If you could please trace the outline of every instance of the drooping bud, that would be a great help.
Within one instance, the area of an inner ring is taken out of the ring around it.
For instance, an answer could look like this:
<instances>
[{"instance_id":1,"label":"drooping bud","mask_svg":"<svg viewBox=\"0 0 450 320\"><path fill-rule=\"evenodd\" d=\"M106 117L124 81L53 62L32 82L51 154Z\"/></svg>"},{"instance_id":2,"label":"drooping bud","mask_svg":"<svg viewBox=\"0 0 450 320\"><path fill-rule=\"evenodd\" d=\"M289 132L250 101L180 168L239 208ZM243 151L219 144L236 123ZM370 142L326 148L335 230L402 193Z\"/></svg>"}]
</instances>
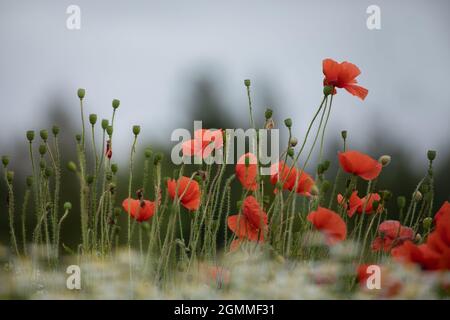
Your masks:
<instances>
[{"instance_id":1,"label":"drooping bud","mask_svg":"<svg viewBox=\"0 0 450 320\"><path fill-rule=\"evenodd\" d=\"M323 91L324 95L327 96L333 93L334 88L332 87L334 86L324 86Z\"/></svg>"},{"instance_id":2,"label":"drooping bud","mask_svg":"<svg viewBox=\"0 0 450 320\"><path fill-rule=\"evenodd\" d=\"M5 168L8 166L9 162L9 156L5 156L7 155L3 156L2 157L2 163Z\"/></svg>"},{"instance_id":3,"label":"drooping bud","mask_svg":"<svg viewBox=\"0 0 450 320\"><path fill-rule=\"evenodd\" d=\"M431 217L428 217L424 218L422 223L425 230L429 230L432 224L433 220Z\"/></svg>"},{"instance_id":4,"label":"drooping bud","mask_svg":"<svg viewBox=\"0 0 450 320\"><path fill-rule=\"evenodd\" d=\"M64 210L67 211L71 210L72 208L72 204L69 202L65 202L64 205Z\"/></svg>"},{"instance_id":5,"label":"drooping bud","mask_svg":"<svg viewBox=\"0 0 450 320\"><path fill-rule=\"evenodd\" d=\"M77 170L77 166L76 165L73 161L69 161L71 162L68 162L67 167L68 170L74 172L78 171Z\"/></svg>"},{"instance_id":6,"label":"drooping bud","mask_svg":"<svg viewBox=\"0 0 450 320\"><path fill-rule=\"evenodd\" d=\"M413 194L413 197L414 201L418 202L422 200L423 196L421 192L417 190L417 192L416 190Z\"/></svg>"},{"instance_id":7,"label":"drooping bud","mask_svg":"<svg viewBox=\"0 0 450 320\"><path fill-rule=\"evenodd\" d=\"M397 205L399 209L403 209L405 207L406 203L406 198L404 196L400 196L398 197L397 198Z\"/></svg>"},{"instance_id":8,"label":"drooping bud","mask_svg":"<svg viewBox=\"0 0 450 320\"><path fill-rule=\"evenodd\" d=\"M380 157L378 161L383 167L385 167L389 165L391 161L391 156L387 155L384 155Z\"/></svg>"},{"instance_id":9,"label":"drooping bud","mask_svg":"<svg viewBox=\"0 0 450 320\"><path fill-rule=\"evenodd\" d=\"M120 100L116 99L115 98L112 102L112 105L113 109L117 109L120 105Z\"/></svg>"},{"instance_id":10,"label":"drooping bud","mask_svg":"<svg viewBox=\"0 0 450 320\"><path fill-rule=\"evenodd\" d=\"M109 124L109 120L107 119L102 119L101 124L102 129L105 130L108 128Z\"/></svg>"},{"instance_id":11,"label":"drooping bud","mask_svg":"<svg viewBox=\"0 0 450 320\"><path fill-rule=\"evenodd\" d=\"M287 128L291 128L292 126L292 119L290 118L288 118L284 120L284 124L285 124Z\"/></svg>"},{"instance_id":12,"label":"drooping bud","mask_svg":"<svg viewBox=\"0 0 450 320\"><path fill-rule=\"evenodd\" d=\"M85 89L81 88L79 88L77 92L77 94L80 100L84 99L85 95Z\"/></svg>"},{"instance_id":13,"label":"drooping bud","mask_svg":"<svg viewBox=\"0 0 450 320\"><path fill-rule=\"evenodd\" d=\"M269 108L267 110L266 108L265 115L265 119L267 120L271 119L273 114L273 110Z\"/></svg>"},{"instance_id":14,"label":"drooping bud","mask_svg":"<svg viewBox=\"0 0 450 320\"><path fill-rule=\"evenodd\" d=\"M141 128L140 130L140 126L136 125L134 126L133 126L132 130L134 135L136 136L139 135Z\"/></svg>"},{"instance_id":15,"label":"drooping bud","mask_svg":"<svg viewBox=\"0 0 450 320\"><path fill-rule=\"evenodd\" d=\"M45 155L47 151L47 148L45 144L41 144L39 147L39 152L41 156Z\"/></svg>"},{"instance_id":16,"label":"drooping bud","mask_svg":"<svg viewBox=\"0 0 450 320\"><path fill-rule=\"evenodd\" d=\"M26 136L29 142L32 142L33 141L35 136L35 132L31 130L30 130L26 132Z\"/></svg>"},{"instance_id":17,"label":"drooping bud","mask_svg":"<svg viewBox=\"0 0 450 320\"><path fill-rule=\"evenodd\" d=\"M434 150L428 150L427 155L429 161L433 161L436 157L436 151Z\"/></svg>"},{"instance_id":18,"label":"drooping bud","mask_svg":"<svg viewBox=\"0 0 450 320\"><path fill-rule=\"evenodd\" d=\"M52 127L52 132L55 137L59 134L60 130L59 126L55 125Z\"/></svg>"},{"instance_id":19,"label":"drooping bud","mask_svg":"<svg viewBox=\"0 0 450 320\"><path fill-rule=\"evenodd\" d=\"M97 120L97 115L95 114L90 114L89 117L89 121L92 126L94 126L96 124Z\"/></svg>"},{"instance_id":20,"label":"drooping bud","mask_svg":"<svg viewBox=\"0 0 450 320\"><path fill-rule=\"evenodd\" d=\"M44 129L40 131L40 136L43 141L46 142L48 138L48 131Z\"/></svg>"}]
</instances>

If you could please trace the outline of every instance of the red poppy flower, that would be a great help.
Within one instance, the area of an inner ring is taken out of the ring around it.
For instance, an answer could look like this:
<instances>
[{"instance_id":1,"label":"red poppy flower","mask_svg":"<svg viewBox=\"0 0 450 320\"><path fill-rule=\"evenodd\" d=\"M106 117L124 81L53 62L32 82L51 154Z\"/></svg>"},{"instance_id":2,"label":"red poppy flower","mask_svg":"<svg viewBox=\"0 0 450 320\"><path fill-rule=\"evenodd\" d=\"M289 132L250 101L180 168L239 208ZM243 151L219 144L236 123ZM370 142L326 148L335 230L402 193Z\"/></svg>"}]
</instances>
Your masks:
<instances>
[{"instance_id":1,"label":"red poppy flower","mask_svg":"<svg viewBox=\"0 0 450 320\"><path fill-rule=\"evenodd\" d=\"M295 186L296 182L296 178L298 178L297 187L296 192L301 195L310 196L310 191L314 184L314 180L310 175L303 171L299 178L299 171L294 167L290 167L282 161L278 162L280 163L276 163L271 166L271 176L270 180L273 185L276 185L277 182L283 183L283 189L291 191ZM274 191L277 192L277 190Z\"/></svg>"},{"instance_id":2,"label":"red poppy flower","mask_svg":"<svg viewBox=\"0 0 450 320\"><path fill-rule=\"evenodd\" d=\"M240 157L237 163L236 168L236 175L238 179L241 183L244 188L251 191L255 191L257 188L257 180L256 182L257 174L257 159L255 155L251 153L246 153Z\"/></svg>"},{"instance_id":3,"label":"red poppy flower","mask_svg":"<svg viewBox=\"0 0 450 320\"><path fill-rule=\"evenodd\" d=\"M444 202L444 203L435 215L434 220L436 222L442 216L445 214L450 212L450 203L447 201Z\"/></svg>"},{"instance_id":4,"label":"red poppy flower","mask_svg":"<svg viewBox=\"0 0 450 320\"><path fill-rule=\"evenodd\" d=\"M212 151L222 148L223 144L222 130L199 129L194 132L194 139L188 140L182 143L182 149L183 155L188 156L196 156L203 159L211 155Z\"/></svg>"},{"instance_id":5,"label":"red poppy flower","mask_svg":"<svg viewBox=\"0 0 450 320\"><path fill-rule=\"evenodd\" d=\"M425 244L420 245L416 245L410 241L406 241L402 244L392 249L391 254L395 260L400 262L407 263L415 263L420 265L423 269L428 270L437 270L439 265L439 255L433 251Z\"/></svg>"},{"instance_id":6,"label":"red poppy flower","mask_svg":"<svg viewBox=\"0 0 450 320\"><path fill-rule=\"evenodd\" d=\"M356 212L361 214L364 211L366 214L370 214L374 212L373 205L373 201L381 201L381 196L376 193L372 193L368 195L363 198L358 198L358 191L354 191L351 195L347 202L348 203L344 203L344 197L340 194L338 194L337 199L338 203L344 207L347 211L348 217L352 217ZM383 209L380 205L377 209L377 212L381 212Z\"/></svg>"},{"instance_id":7,"label":"red poppy flower","mask_svg":"<svg viewBox=\"0 0 450 320\"><path fill-rule=\"evenodd\" d=\"M356 77L361 73L359 68L355 65L346 61L339 63L331 59L323 59L323 72L325 76L324 81L324 86L333 86L334 88L342 88L346 90L351 94L360 98L364 100L368 93L367 89L356 84L357 82ZM336 93L336 89L334 89L333 95Z\"/></svg>"},{"instance_id":8,"label":"red poppy flower","mask_svg":"<svg viewBox=\"0 0 450 320\"><path fill-rule=\"evenodd\" d=\"M181 204L187 209L191 211L197 210L200 206L201 197L201 193L200 188L198 182L188 177L182 176L184 177L179 178L178 182L173 179L168 180L167 184L169 196L174 200L176 192L178 183L178 193L177 195L180 200Z\"/></svg>"},{"instance_id":9,"label":"red poppy flower","mask_svg":"<svg viewBox=\"0 0 450 320\"><path fill-rule=\"evenodd\" d=\"M301 195L304 195L309 197L311 195L310 192L312 188L314 185L314 181L312 177L310 175L303 171L298 179L296 192Z\"/></svg>"},{"instance_id":10,"label":"red poppy flower","mask_svg":"<svg viewBox=\"0 0 450 320\"><path fill-rule=\"evenodd\" d=\"M154 215L155 207L155 203L147 200L140 200L128 198L122 202L122 207L125 212L129 213L132 218L139 222L145 221L149 219Z\"/></svg>"},{"instance_id":11,"label":"red poppy flower","mask_svg":"<svg viewBox=\"0 0 450 320\"><path fill-rule=\"evenodd\" d=\"M307 218L315 227L317 229L325 235L327 244L332 245L337 243L346 239L347 233L347 228L345 223L339 215L333 211L322 207L318 207L318 209L308 214Z\"/></svg>"},{"instance_id":12,"label":"red poppy flower","mask_svg":"<svg viewBox=\"0 0 450 320\"><path fill-rule=\"evenodd\" d=\"M378 232L379 236L375 238L372 244L372 250L375 251L384 250L382 251L389 252L393 248L399 245L408 240L412 240L414 237L414 232L411 228L407 227L401 225L399 221L393 220L386 220L380 224L378 228Z\"/></svg>"},{"instance_id":13,"label":"red poppy flower","mask_svg":"<svg viewBox=\"0 0 450 320\"><path fill-rule=\"evenodd\" d=\"M344 152L339 152L338 155L340 164L343 170L348 173L354 174L360 177L365 180L372 180L378 177L382 169L382 165L376 160L367 155L357 151L348 151Z\"/></svg>"},{"instance_id":14,"label":"red poppy flower","mask_svg":"<svg viewBox=\"0 0 450 320\"><path fill-rule=\"evenodd\" d=\"M262 209L256 199L252 196L247 196L242 205L242 214L229 216L227 222L228 222L228 226L236 235L240 239L247 239L253 241L264 241L264 234L267 229L267 215ZM236 243L232 246L236 247L239 243Z\"/></svg>"}]
</instances>

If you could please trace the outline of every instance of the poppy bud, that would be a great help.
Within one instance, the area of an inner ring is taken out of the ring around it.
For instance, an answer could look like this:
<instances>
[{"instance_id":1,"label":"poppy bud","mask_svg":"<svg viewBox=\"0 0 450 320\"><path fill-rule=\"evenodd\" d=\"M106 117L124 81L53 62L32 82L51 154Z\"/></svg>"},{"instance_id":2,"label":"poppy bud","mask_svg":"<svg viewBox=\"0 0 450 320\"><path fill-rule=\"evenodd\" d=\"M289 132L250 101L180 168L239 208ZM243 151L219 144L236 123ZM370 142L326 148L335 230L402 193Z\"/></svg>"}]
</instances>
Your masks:
<instances>
[{"instance_id":1,"label":"poppy bud","mask_svg":"<svg viewBox=\"0 0 450 320\"><path fill-rule=\"evenodd\" d=\"M429 161L433 161L436 157L436 151L432 150L428 150L427 155Z\"/></svg>"},{"instance_id":2,"label":"poppy bud","mask_svg":"<svg viewBox=\"0 0 450 320\"><path fill-rule=\"evenodd\" d=\"M80 100L82 100L85 96L85 89L79 88L77 92L77 94Z\"/></svg>"},{"instance_id":3,"label":"poppy bud","mask_svg":"<svg viewBox=\"0 0 450 320\"><path fill-rule=\"evenodd\" d=\"M391 161L391 157L388 155L384 155L380 157L378 161L383 167L385 167L389 165Z\"/></svg>"},{"instance_id":4,"label":"poppy bud","mask_svg":"<svg viewBox=\"0 0 450 320\"><path fill-rule=\"evenodd\" d=\"M416 191L413 193L413 197L414 201L418 202L422 200L423 197L421 192L420 191Z\"/></svg>"},{"instance_id":5,"label":"poppy bud","mask_svg":"<svg viewBox=\"0 0 450 320\"><path fill-rule=\"evenodd\" d=\"M52 132L55 137L59 134L60 130L59 126L55 125L52 127Z\"/></svg>"},{"instance_id":6,"label":"poppy bud","mask_svg":"<svg viewBox=\"0 0 450 320\"><path fill-rule=\"evenodd\" d=\"M419 191L423 194L427 193L430 189L429 185L426 183L425 183L421 185L419 189Z\"/></svg>"},{"instance_id":7,"label":"poppy bud","mask_svg":"<svg viewBox=\"0 0 450 320\"><path fill-rule=\"evenodd\" d=\"M12 171L7 171L7 179L8 183L12 184L11 183L13 182L14 176L14 172Z\"/></svg>"},{"instance_id":8,"label":"poppy bud","mask_svg":"<svg viewBox=\"0 0 450 320\"><path fill-rule=\"evenodd\" d=\"M118 165L114 163L115 164L111 164L111 169L112 173L116 174L118 170Z\"/></svg>"},{"instance_id":9,"label":"poppy bud","mask_svg":"<svg viewBox=\"0 0 450 320\"><path fill-rule=\"evenodd\" d=\"M250 79L246 79L245 78L244 83L246 87L250 87L251 85L251 80Z\"/></svg>"},{"instance_id":10,"label":"poppy bud","mask_svg":"<svg viewBox=\"0 0 450 320\"><path fill-rule=\"evenodd\" d=\"M330 166L330 162L329 160L325 160L323 163L323 166L324 172L328 170Z\"/></svg>"},{"instance_id":11,"label":"poppy bud","mask_svg":"<svg viewBox=\"0 0 450 320\"><path fill-rule=\"evenodd\" d=\"M418 232L415 237L415 241L418 243L420 243L422 241L422 237Z\"/></svg>"},{"instance_id":12,"label":"poppy bud","mask_svg":"<svg viewBox=\"0 0 450 320\"><path fill-rule=\"evenodd\" d=\"M152 151L150 147L149 147L145 149L144 153L146 158L150 158L152 155Z\"/></svg>"},{"instance_id":13,"label":"poppy bud","mask_svg":"<svg viewBox=\"0 0 450 320\"><path fill-rule=\"evenodd\" d=\"M163 158L163 157L162 153L158 152L158 154L157 152L154 158L154 164L156 165L160 163Z\"/></svg>"},{"instance_id":14,"label":"poppy bud","mask_svg":"<svg viewBox=\"0 0 450 320\"><path fill-rule=\"evenodd\" d=\"M324 171L324 167L322 163L320 163L317 167L317 171L318 175L322 175Z\"/></svg>"},{"instance_id":15,"label":"poppy bud","mask_svg":"<svg viewBox=\"0 0 450 320\"><path fill-rule=\"evenodd\" d=\"M46 167L44 173L46 178L48 178L52 176L53 175L53 171L50 167Z\"/></svg>"},{"instance_id":16,"label":"poppy bud","mask_svg":"<svg viewBox=\"0 0 450 320\"><path fill-rule=\"evenodd\" d=\"M392 193L388 190L384 190L380 192L380 195L384 202L385 201L389 201L392 196Z\"/></svg>"},{"instance_id":17,"label":"poppy bud","mask_svg":"<svg viewBox=\"0 0 450 320\"><path fill-rule=\"evenodd\" d=\"M35 136L35 132L31 130L26 132L26 136L30 143L31 142L33 141Z\"/></svg>"},{"instance_id":18,"label":"poppy bud","mask_svg":"<svg viewBox=\"0 0 450 320\"><path fill-rule=\"evenodd\" d=\"M89 186L90 185L94 182L94 177L92 175L88 175L86 179L86 180Z\"/></svg>"},{"instance_id":19,"label":"poppy bud","mask_svg":"<svg viewBox=\"0 0 450 320\"><path fill-rule=\"evenodd\" d=\"M289 147L287 151L288 156L292 158L294 157L294 149L290 147Z\"/></svg>"},{"instance_id":20,"label":"poppy bud","mask_svg":"<svg viewBox=\"0 0 450 320\"><path fill-rule=\"evenodd\" d=\"M46 142L48 138L48 131L44 129L40 131L40 136L43 141Z\"/></svg>"},{"instance_id":21,"label":"poppy bud","mask_svg":"<svg viewBox=\"0 0 450 320\"><path fill-rule=\"evenodd\" d=\"M311 188L310 193L313 196L315 196L319 195L319 191L318 187L314 184Z\"/></svg>"},{"instance_id":22,"label":"poppy bud","mask_svg":"<svg viewBox=\"0 0 450 320\"><path fill-rule=\"evenodd\" d=\"M324 86L323 91L324 95L327 96L333 93L333 86Z\"/></svg>"},{"instance_id":23,"label":"poppy bud","mask_svg":"<svg viewBox=\"0 0 450 320\"><path fill-rule=\"evenodd\" d=\"M64 210L67 211L71 210L72 208L72 204L69 202L65 202L64 205Z\"/></svg>"},{"instance_id":24,"label":"poppy bud","mask_svg":"<svg viewBox=\"0 0 450 320\"><path fill-rule=\"evenodd\" d=\"M344 140L348 139L347 138L347 132L348 131L345 130L341 131L341 135Z\"/></svg>"},{"instance_id":25,"label":"poppy bud","mask_svg":"<svg viewBox=\"0 0 450 320\"><path fill-rule=\"evenodd\" d=\"M78 171L77 170L77 166L76 165L73 161L69 161L71 162L68 162L67 167L68 170L74 172Z\"/></svg>"},{"instance_id":26,"label":"poppy bud","mask_svg":"<svg viewBox=\"0 0 450 320\"><path fill-rule=\"evenodd\" d=\"M404 196L400 196L398 197L397 198L397 205L399 209L403 209L405 207L406 203L406 198Z\"/></svg>"},{"instance_id":27,"label":"poppy bud","mask_svg":"<svg viewBox=\"0 0 450 320\"><path fill-rule=\"evenodd\" d=\"M433 220L431 217L428 217L424 218L422 223L425 230L429 230L432 224Z\"/></svg>"},{"instance_id":28,"label":"poppy bud","mask_svg":"<svg viewBox=\"0 0 450 320\"><path fill-rule=\"evenodd\" d=\"M267 119L265 124L264 127L267 130L273 129L275 127L275 123L273 119L271 118L269 119Z\"/></svg>"},{"instance_id":29,"label":"poppy bud","mask_svg":"<svg viewBox=\"0 0 450 320\"><path fill-rule=\"evenodd\" d=\"M140 126L136 125L134 126L133 126L132 130L134 135L136 136L139 135L140 131Z\"/></svg>"},{"instance_id":30,"label":"poppy bud","mask_svg":"<svg viewBox=\"0 0 450 320\"><path fill-rule=\"evenodd\" d=\"M295 147L298 143L298 139L294 137L292 137L289 142L289 143L291 147Z\"/></svg>"},{"instance_id":31,"label":"poppy bud","mask_svg":"<svg viewBox=\"0 0 450 320\"><path fill-rule=\"evenodd\" d=\"M43 170L45 170L46 166L46 162L43 160L41 160L40 163L40 168Z\"/></svg>"},{"instance_id":32,"label":"poppy bud","mask_svg":"<svg viewBox=\"0 0 450 320\"><path fill-rule=\"evenodd\" d=\"M330 190L331 184L328 180L324 180L321 185L321 192L324 193L328 192L329 188Z\"/></svg>"},{"instance_id":33,"label":"poppy bud","mask_svg":"<svg viewBox=\"0 0 450 320\"><path fill-rule=\"evenodd\" d=\"M41 156L45 155L47 150L47 148L45 144L41 144L39 147L39 152Z\"/></svg>"},{"instance_id":34,"label":"poppy bud","mask_svg":"<svg viewBox=\"0 0 450 320\"><path fill-rule=\"evenodd\" d=\"M109 120L107 119L103 119L101 122L101 126L103 130L106 130L108 128L109 124Z\"/></svg>"},{"instance_id":35,"label":"poppy bud","mask_svg":"<svg viewBox=\"0 0 450 320\"><path fill-rule=\"evenodd\" d=\"M271 118L272 118L273 112L273 110L269 108L267 110L266 108L265 115L265 119L268 120Z\"/></svg>"},{"instance_id":36,"label":"poppy bud","mask_svg":"<svg viewBox=\"0 0 450 320\"><path fill-rule=\"evenodd\" d=\"M89 121L93 127L96 124L97 120L97 115L95 114L90 114L89 117Z\"/></svg>"},{"instance_id":37,"label":"poppy bud","mask_svg":"<svg viewBox=\"0 0 450 320\"><path fill-rule=\"evenodd\" d=\"M113 132L113 128L112 126L108 126L106 129L106 131L109 137L112 137Z\"/></svg>"},{"instance_id":38,"label":"poppy bud","mask_svg":"<svg viewBox=\"0 0 450 320\"><path fill-rule=\"evenodd\" d=\"M8 166L9 162L9 156L2 156L2 162L4 167L6 168Z\"/></svg>"},{"instance_id":39,"label":"poppy bud","mask_svg":"<svg viewBox=\"0 0 450 320\"><path fill-rule=\"evenodd\" d=\"M120 100L116 99L115 98L112 102L112 105L113 109L117 109L120 105Z\"/></svg>"},{"instance_id":40,"label":"poppy bud","mask_svg":"<svg viewBox=\"0 0 450 320\"><path fill-rule=\"evenodd\" d=\"M76 134L75 137L76 140L79 144L81 141L81 137L82 139L81 134Z\"/></svg>"},{"instance_id":41,"label":"poppy bud","mask_svg":"<svg viewBox=\"0 0 450 320\"><path fill-rule=\"evenodd\" d=\"M285 124L287 128L291 128L292 126L292 120L289 118L288 118L284 120L284 124Z\"/></svg>"},{"instance_id":42,"label":"poppy bud","mask_svg":"<svg viewBox=\"0 0 450 320\"><path fill-rule=\"evenodd\" d=\"M31 187L33 184L33 180L34 180L33 176L27 176L26 181L26 183L27 187Z\"/></svg>"}]
</instances>

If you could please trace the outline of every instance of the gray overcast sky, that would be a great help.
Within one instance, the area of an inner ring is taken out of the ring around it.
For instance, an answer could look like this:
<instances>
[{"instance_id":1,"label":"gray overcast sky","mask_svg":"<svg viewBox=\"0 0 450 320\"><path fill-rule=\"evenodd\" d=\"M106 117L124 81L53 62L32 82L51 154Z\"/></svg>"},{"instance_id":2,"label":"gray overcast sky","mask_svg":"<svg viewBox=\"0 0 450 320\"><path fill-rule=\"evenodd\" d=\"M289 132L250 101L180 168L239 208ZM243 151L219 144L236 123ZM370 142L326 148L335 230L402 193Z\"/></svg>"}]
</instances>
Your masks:
<instances>
[{"instance_id":1,"label":"gray overcast sky","mask_svg":"<svg viewBox=\"0 0 450 320\"><path fill-rule=\"evenodd\" d=\"M322 79L321 60L326 57L354 62L362 69L359 83L370 90L365 102L340 91L335 101L329 134L336 134L343 128L350 130L357 146L363 147L367 137L375 130L386 130L388 140L399 138L416 156L428 148L436 148L448 152L450 101L449 79L450 63L450 1L397 1L365 0L351 1L229 1L172 0L158 1L112 1L72 0L68 1L0 0L0 94L1 98L0 145L8 151L14 148L6 142L30 128L41 129L49 97L58 96L73 106L67 113L79 116L75 93L78 86L87 88L87 113L96 112L100 118L109 116L111 99L118 98L122 101L116 132L120 138L116 147L127 147L131 140L130 127L136 123L142 124L145 136L169 142L171 123L188 112L183 102L191 85L191 75L205 69L219 75L222 93L236 119L247 116L246 102L242 83L245 78L252 78L255 95L263 94L263 83L273 85L276 99L275 109L284 117L291 116L297 125L297 135L301 136L320 99ZM81 7L81 30L71 31L66 28L66 7L75 3ZM381 8L381 30L369 31L366 26L366 8L374 3Z\"/></svg>"}]
</instances>

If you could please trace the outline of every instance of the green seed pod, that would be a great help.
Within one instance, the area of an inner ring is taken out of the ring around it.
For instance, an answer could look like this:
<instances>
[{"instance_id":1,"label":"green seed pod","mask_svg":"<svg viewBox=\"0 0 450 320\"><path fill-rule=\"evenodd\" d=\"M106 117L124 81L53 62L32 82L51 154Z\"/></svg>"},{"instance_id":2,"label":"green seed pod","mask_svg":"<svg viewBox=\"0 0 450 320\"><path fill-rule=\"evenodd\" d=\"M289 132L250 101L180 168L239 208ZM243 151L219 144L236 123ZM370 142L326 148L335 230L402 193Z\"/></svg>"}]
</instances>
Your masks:
<instances>
[{"instance_id":1,"label":"green seed pod","mask_svg":"<svg viewBox=\"0 0 450 320\"><path fill-rule=\"evenodd\" d=\"M40 166L41 170L45 170L45 169L47 166L46 162L44 161L46 160L41 160L40 162Z\"/></svg>"},{"instance_id":2,"label":"green seed pod","mask_svg":"<svg viewBox=\"0 0 450 320\"><path fill-rule=\"evenodd\" d=\"M287 128L291 128L292 126L292 119L290 118L288 118L284 120L284 124L285 124Z\"/></svg>"},{"instance_id":3,"label":"green seed pod","mask_svg":"<svg viewBox=\"0 0 450 320\"><path fill-rule=\"evenodd\" d=\"M48 131L44 129L40 131L40 136L43 141L46 142L48 138Z\"/></svg>"},{"instance_id":4,"label":"green seed pod","mask_svg":"<svg viewBox=\"0 0 450 320\"><path fill-rule=\"evenodd\" d=\"M51 167L46 167L44 173L46 178L48 178L52 176L53 174L53 169L52 171Z\"/></svg>"},{"instance_id":5,"label":"green seed pod","mask_svg":"<svg viewBox=\"0 0 450 320\"><path fill-rule=\"evenodd\" d=\"M79 88L77 92L77 94L80 100L84 99L85 95L85 89Z\"/></svg>"},{"instance_id":6,"label":"green seed pod","mask_svg":"<svg viewBox=\"0 0 450 320\"><path fill-rule=\"evenodd\" d=\"M145 149L144 154L146 158L150 158L152 155L152 151L150 147L149 147Z\"/></svg>"},{"instance_id":7,"label":"green seed pod","mask_svg":"<svg viewBox=\"0 0 450 320\"><path fill-rule=\"evenodd\" d=\"M2 163L5 168L8 166L9 162L9 156L5 156L7 155L3 156L2 157Z\"/></svg>"},{"instance_id":8,"label":"green seed pod","mask_svg":"<svg viewBox=\"0 0 450 320\"><path fill-rule=\"evenodd\" d=\"M136 136L139 135L141 128L140 130L140 126L136 125L134 126L133 126L132 130L134 135Z\"/></svg>"},{"instance_id":9,"label":"green seed pod","mask_svg":"<svg viewBox=\"0 0 450 320\"><path fill-rule=\"evenodd\" d=\"M118 170L118 165L114 163L115 164L111 164L111 170L113 174L116 174Z\"/></svg>"},{"instance_id":10,"label":"green seed pod","mask_svg":"<svg viewBox=\"0 0 450 320\"><path fill-rule=\"evenodd\" d=\"M323 163L323 166L324 172L328 170L330 166L330 164L331 164L329 160L325 160Z\"/></svg>"},{"instance_id":11,"label":"green seed pod","mask_svg":"<svg viewBox=\"0 0 450 320\"><path fill-rule=\"evenodd\" d=\"M112 105L113 109L117 109L120 105L120 100L116 99L115 98L112 102Z\"/></svg>"},{"instance_id":12,"label":"green seed pod","mask_svg":"<svg viewBox=\"0 0 450 320\"><path fill-rule=\"evenodd\" d=\"M7 175L6 173L8 183L11 184L13 182L14 176L14 172L12 171L7 171Z\"/></svg>"},{"instance_id":13,"label":"green seed pod","mask_svg":"<svg viewBox=\"0 0 450 320\"><path fill-rule=\"evenodd\" d=\"M273 110L269 108L267 110L266 108L265 115L265 119L268 120L271 118L272 118L273 112Z\"/></svg>"},{"instance_id":14,"label":"green seed pod","mask_svg":"<svg viewBox=\"0 0 450 320\"><path fill-rule=\"evenodd\" d=\"M327 86L329 85L325 86L324 85L323 92L325 96L327 96L333 93L334 89L333 86Z\"/></svg>"},{"instance_id":15,"label":"green seed pod","mask_svg":"<svg viewBox=\"0 0 450 320\"><path fill-rule=\"evenodd\" d=\"M433 220L431 217L427 217L423 219L423 227L425 230L429 230L431 227Z\"/></svg>"},{"instance_id":16,"label":"green seed pod","mask_svg":"<svg viewBox=\"0 0 450 320\"><path fill-rule=\"evenodd\" d=\"M39 152L41 156L45 155L47 151L47 146L45 144L41 144L39 147Z\"/></svg>"},{"instance_id":17,"label":"green seed pod","mask_svg":"<svg viewBox=\"0 0 450 320\"><path fill-rule=\"evenodd\" d=\"M64 210L67 211L71 210L72 208L72 204L69 202L65 202L64 205Z\"/></svg>"},{"instance_id":18,"label":"green seed pod","mask_svg":"<svg viewBox=\"0 0 450 320\"><path fill-rule=\"evenodd\" d=\"M398 197L397 198L397 205L399 209L403 209L405 207L406 203L406 198L404 196L400 196Z\"/></svg>"},{"instance_id":19,"label":"green seed pod","mask_svg":"<svg viewBox=\"0 0 450 320\"><path fill-rule=\"evenodd\" d=\"M31 187L33 184L34 179L33 176L27 176L26 181L26 183L27 187Z\"/></svg>"},{"instance_id":20,"label":"green seed pod","mask_svg":"<svg viewBox=\"0 0 450 320\"><path fill-rule=\"evenodd\" d=\"M292 158L294 157L294 149L290 147L289 147L287 151L288 156Z\"/></svg>"},{"instance_id":21,"label":"green seed pod","mask_svg":"<svg viewBox=\"0 0 450 320\"><path fill-rule=\"evenodd\" d=\"M112 137L113 133L113 128L112 126L108 126L106 130L107 133L110 138Z\"/></svg>"},{"instance_id":22,"label":"green seed pod","mask_svg":"<svg viewBox=\"0 0 450 320\"><path fill-rule=\"evenodd\" d=\"M29 142L32 142L33 141L35 136L35 132L31 130L30 130L26 132L26 136Z\"/></svg>"},{"instance_id":23,"label":"green seed pod","mask_svg":"<svg viewBox=\"0 0 450 320\"><path fill-rule=\"evenodd\" d=\"M432 150L428 150L427 155L429 161L433 161L436 157L436 151Z\"/></svg>"},{"instance_id":24,"label":"green seed pod","mask_svg":"<svg viewBox=\"0 0 450 320\"><path fill-rule=\"evenodd\" d=\"M331 184L328 180L324 180L321 185L321 192L324 193L328 192L329 188L330 190Z\"/></svg>"},{"instance_id":25,"label":"green seed pod","mask_svg":"<svg viewBox=\"0 0 450 320\"><path fill-rule=\"evenodd\" d=\"M59 134L60 130L59 126L55 125L52 127L52 132L55 137Z\"/></svg>"},{"instance_id":26,"label":"green seed pod","mask_svg":"<svg viewBox=\"0 0 450 320\"><path fill-rule=\"evenodd\" d=\"M82 138L81 134L76 134L75 137L76 140L79 144L81 142L81 138Z\"/></svg>"},{"instance_id":27,"label":"green seed pod","mask_svg":"<svg viewBox=\"0 0 450 320\"><path fill-rule=\"evenodd\" d=\"M163 154L159 152L157 154L156 152L154 159L154 163L155 165L159 164L162 160L163 158Z\"/></svg>"},{"instance_id":28,"label":"green seed pod","mask_svg":"<svg viewBox=\"0 0 450 320\"><path fill-rule=\"evenodd\" d=\"M246 87L250 87L251 85L251 80L250 79L246 79L244 80L244 84Z\"/></svg>"},{"instance_id":29,"label":"green seed pod","mask_svg":"<svg viewBox=\"0 0 450 320\"><path fill-rule=\"evenodd\" d=\"M86 178L86 180L89 186L90 185L94 182L94 176L92 175L88 175Z\"/></svg>"},{"instance_id":30,"label":"green seed pod","mask_svg":"<svg viewBox=\"0 0 450 320\"><path fill-rule=\"evenodd\" d=\"M109 124L109 120L107 119L102 119L101 124L102 129L105 130L108 128Z\"/></svg>"},{"instance_id":31,"label":"green seed pod","mask_svg":"<svg viewBox=\"0 0 450 320\"><path fill-rule=\"evenodd\" d=\"M94 126L96 124L97 120L97 115L95 114L90 114L89 117L89 121L92 126Z\"/></svg>"},{"instance_id":32,"label":"green seed pod","mask_svg":"<svg viewBox=\"0 0 450 320\"><path fill-rule=\"evenodd\" d=\"M341 135L344 140L348 139L347 138L347 130L343 130L342 132L341 130Z\"/></svg>"},{"instance_id":33,"label":"green seed pod","mask_svg":"<svg viewBox=\"0 0 450 320\"><path fill-rule=\"evenodd\" d=\"M74 172L78 171L77 170L77 166L76 165L73 161L69 161L71 162L68 162L67 167L68 170Z\"/></svg>"}]
</instances>

